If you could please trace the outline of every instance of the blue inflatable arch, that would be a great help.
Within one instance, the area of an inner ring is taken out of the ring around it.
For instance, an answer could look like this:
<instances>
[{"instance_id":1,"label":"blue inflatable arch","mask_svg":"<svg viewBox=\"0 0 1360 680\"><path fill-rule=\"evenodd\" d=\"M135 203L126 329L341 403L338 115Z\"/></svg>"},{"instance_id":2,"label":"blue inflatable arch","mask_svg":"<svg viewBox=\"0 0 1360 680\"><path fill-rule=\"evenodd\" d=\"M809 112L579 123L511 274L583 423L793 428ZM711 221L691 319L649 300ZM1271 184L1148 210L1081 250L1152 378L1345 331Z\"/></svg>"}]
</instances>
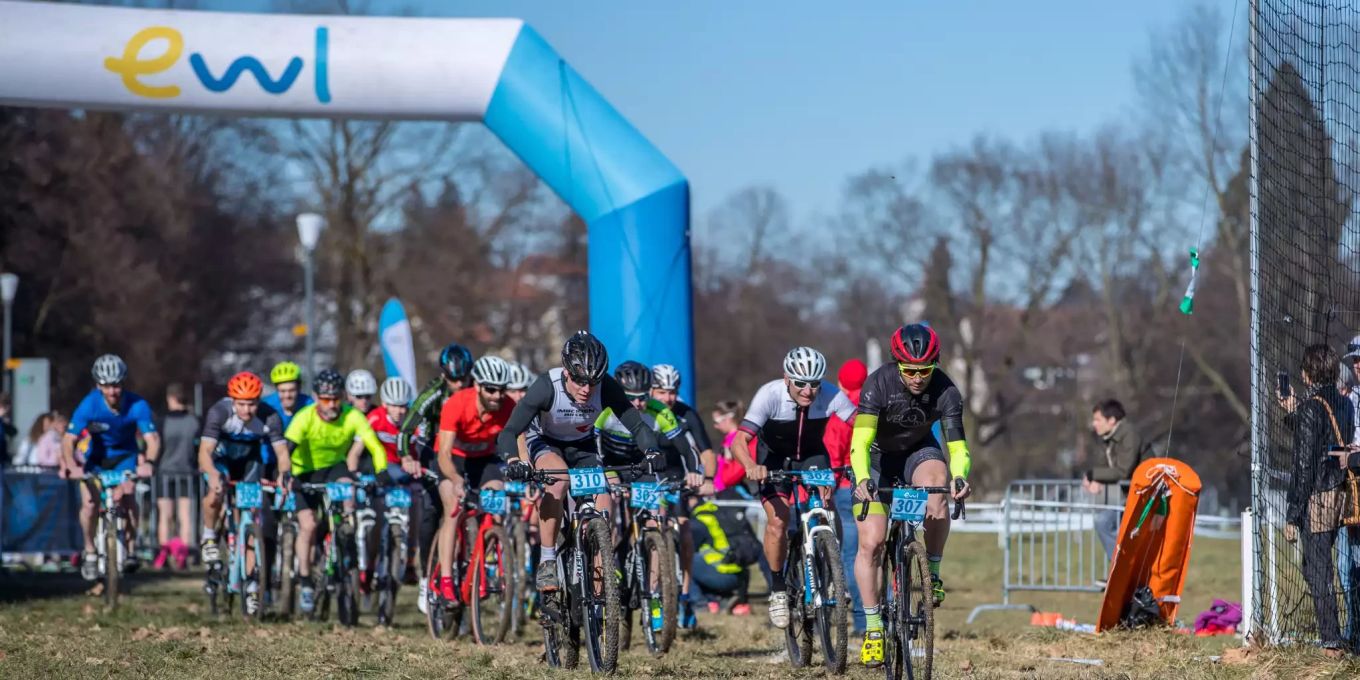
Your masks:
<instances>
[{"instance_id":1,"label":"blue inflatable arch","mask_svg":"<svg viewBox=\"0 0 1360 680\"><path fill-rule=\"evenodd\" d=\"M694 382L688 180L525 22L511 19L436 19L255 14L97 7L0 0L0 105L130 110L143 109L250 115L482 121L585 221L589 228L590 325L608 346L613 361L671 362L686 376L681 397L693 402Z\"/></svg>"}]
</instances>

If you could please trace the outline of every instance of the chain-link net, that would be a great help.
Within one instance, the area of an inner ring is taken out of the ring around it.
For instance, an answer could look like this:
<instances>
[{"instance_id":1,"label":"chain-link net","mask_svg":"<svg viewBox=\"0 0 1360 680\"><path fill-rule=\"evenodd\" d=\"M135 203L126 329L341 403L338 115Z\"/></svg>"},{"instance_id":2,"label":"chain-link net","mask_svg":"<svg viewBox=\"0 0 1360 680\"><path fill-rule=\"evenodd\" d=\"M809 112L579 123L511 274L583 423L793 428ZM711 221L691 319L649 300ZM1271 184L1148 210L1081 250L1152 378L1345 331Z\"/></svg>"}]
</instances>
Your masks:
<instances>
[{"instance_id":1,"label":"chain-link net","mask_svg":"<svg viewBox=\"0 0 1360 680\"><path fill-rule=\"evenodd\" d=\"M1307 540L1289 543L1285 536L1289 485L1293 482L1294 426L1276 395L1283 375L1297 396L1307 397L1300 370L1305 347L1324 342L1344 353L1349 338L1360 331L1360 221L1356 221L1357 133L1360 129L1360 3L1335 0L1253 0L1251 17L1252 139L1253 335L1253 508L1257 522L1254 558L1253 629L1268 642L1316 642L1322 637L1314 601L1335 611L1346 639L1352 626L1346 593L1360 594L1360 574L1352 578L1344 534L1330 555L1313 550L1314 570L1321 561L1331 562L1330 579L1315 576L1312 588L1304 575L1302 549ZM1360 556L1360 540L1355 540L1355 554Z\"/></svg>"}]
</instances>

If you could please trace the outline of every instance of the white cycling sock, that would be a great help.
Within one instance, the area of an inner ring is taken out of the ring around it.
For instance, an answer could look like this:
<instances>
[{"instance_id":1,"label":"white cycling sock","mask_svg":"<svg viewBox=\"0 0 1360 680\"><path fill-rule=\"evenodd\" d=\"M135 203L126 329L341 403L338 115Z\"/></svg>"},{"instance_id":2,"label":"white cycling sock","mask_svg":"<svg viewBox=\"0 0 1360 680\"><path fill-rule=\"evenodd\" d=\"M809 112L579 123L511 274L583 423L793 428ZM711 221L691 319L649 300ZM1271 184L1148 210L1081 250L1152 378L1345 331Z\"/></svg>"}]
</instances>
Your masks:
<instances>
[{"instance_id":1,"label":"white cycling sock","mask_svg":"<svg viewBox=\"0 0 1360 680\"><path fill-rule=\"evenodd\" d=\"M541 555L540 562L548 561L552 561L556 559L556 546L545 546L541 548Z\"/></svg>"},{"instance_id":2,"label":"white cycling sock","mask_svg":"<svg viewBox=\"0 0 1360 680\"><path fill-rule=\"evenodd\" d=\"M217 537L217 532L212 528L204 527L202 530L202 538L205 540L215 540Z\"/></svg>"}]
</instances>

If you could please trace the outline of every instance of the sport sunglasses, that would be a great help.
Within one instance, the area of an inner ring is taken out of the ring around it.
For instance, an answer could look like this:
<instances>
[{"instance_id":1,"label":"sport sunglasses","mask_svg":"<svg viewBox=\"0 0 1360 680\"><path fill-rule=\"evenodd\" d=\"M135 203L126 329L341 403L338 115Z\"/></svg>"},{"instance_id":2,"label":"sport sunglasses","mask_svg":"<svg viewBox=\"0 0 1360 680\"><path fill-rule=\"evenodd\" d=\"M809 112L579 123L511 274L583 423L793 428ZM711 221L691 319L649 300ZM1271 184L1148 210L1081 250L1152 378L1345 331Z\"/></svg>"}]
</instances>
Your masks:
<instances>
[{"instance_id":1,"label":"sport sunglasses","mask_svg":"<svg viewBox=\"0 0 1360 680\"><path fill-rule=\"evenodd\" d=\"M932 364L924 366L920 366L902 363L898 363L898 370L901 375L908 378L922 378L927 377L932 374L938 364Z\"/></svg>"},{"instance_id":2,"label":"sport sunglasses","mask_svg":"<svg viewBox=\"0 0 1360 680\"><path fill-rule=\"evenodd\" d=\"M820 387L822 380L803 380L790 378L790 382L795 389L815 389Z\"/></svg>"}]
</instances>

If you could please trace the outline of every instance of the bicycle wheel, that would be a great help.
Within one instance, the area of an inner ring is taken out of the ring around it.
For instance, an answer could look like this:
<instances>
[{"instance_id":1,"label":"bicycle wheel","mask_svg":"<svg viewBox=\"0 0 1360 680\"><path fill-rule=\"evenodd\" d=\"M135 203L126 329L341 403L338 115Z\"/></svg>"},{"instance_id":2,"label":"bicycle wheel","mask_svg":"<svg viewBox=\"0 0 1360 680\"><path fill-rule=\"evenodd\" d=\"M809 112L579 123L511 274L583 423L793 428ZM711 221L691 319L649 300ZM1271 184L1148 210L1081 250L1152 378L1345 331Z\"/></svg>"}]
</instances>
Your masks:
<instances>
[{"instance_id":1,"label":"bicycle wheel","mask_svg":"<svg viewBox=\"0 0 1360 680\"><path fill-rule=\"evenodd\" d=\"M427 592L427 628L434 640L443 640L448 639L457 632L457 621L454 616L451 603L437 592L437 582L430 586ZM438 550L431 549L429 553L425 578L429 579L440 573L440 566L437 556Z\"/></svg>"},{"instance_id":2,"label":"bicycle wheel","mask_svg":"<svg viewBox=\"0 0 1360 680\"><path fill-rule=\"evenodd\" d=\"M333 554L335 550L333 536L328 532L319 539L323 541L320 550L313 549L313 564L311 573L317 582L315 591L314 606L311 618L315 621L324 621L328 618L332 596L336 586L334 574L338 566L338 558Z\"/></svg>"},{"instance_id":3,"label":"bicycle wheel","mask_svg":"<svg viewBox=\"0 0 1360 680\"><path fill-rule=\"evenodd\" d=\"M843 674L846 670L848 641L846 588L838 541L833 533L820 532L813 536L813 572L812 584L817 594L813 601L820 600L821 604L813 613L813 623L824 658L826 668L834 674Z\"/></svg>"},{"instance_id":4,"label":"bicycle wheel","mask_svg":"<svg viewBox=\"0 0 1360 680\"><path fill-rule=\"evenodd\" d=\"M281 615L287 618L291 618L296 614L299 583L295 552L296 530L292 522L280 522L279 557L277 561L278 581L278 593L274 601L281 607Z\"/></svg>"},{"instance_id":5,"label":"bicycle wheel","mask_svg":"<svg viewBox=\"0 0 1360 680\"><path fill-rule=\"evenodd\" d=\"M381 558L377 572L382 575L378 582L377 618L380 625L393 625L398 591L405 572L405 534L401 526L388 524L386 530L386 555Z\"/></svg>"},{"instance_id":6,"label":"bicycle wheel","mask_svg":"<svg viewBox=\"0 0 1360 680\"><path fill-rule=\"evenodd\" d=\"M785 562L785 578L788 603L788 623L785 629L785 641L791 665L795 667L804 667L810 664L812 653L812 626L804 618L804 569L800 541L791 540Z\"/></svg>"},{"instance_id":7,"label":"bicycle wheel","mask_svg":"<svg viewBox=\"0 0 1360 680\"><path fill-rule=\"evenodd\" d=\"M931 678L933 661L934 607L933 590L925 547L920 542L912 542L903 549L902 561L898 566L899 601L898 614L898 633L907 678Z\"/></svg>"},{"instance_id":8,"label":"bicycle wheel","mask_svg":"<svg viewBox=\"0 0 1360 680\"><path fill-rule=\"evenodd\" d=\"M593 672L613 673L616 668L618 653L618 625L622 614L616 564L611 528L603 518L593 518L587 522L583 532L582 550L587 573L581 575L583 580L581 591L586 595L579 604L588 658Z\"/></svg>"},{"instance_id":9,"label":"bicycle wheel","mask_svg":"<svg viewBox=\"0 0 1360 680\"><path fill-rule=\"evenodd\" d=\"M120 548L121 534L120 523L116 515L103 515L101 521L104 525L103 533L105 557L103 561L105 573L104 588L104 597L106 606L112 610L117 608L119 599L120 577L122 566L122 557Z\"/></svg>"},{"instance_id":10,"label":"bicycle wheel","mask_svg":"<svg viewBox=\"0 0 1360 680\"><path fill-rule=\"evenodd\" d=\"M881 571L880 604L884 629L884 675L886 680L902 680L904 647L899 643L898 613L900 606L900 586L898 578L899 573L895 539L890 539L886 546L884 561Z\"/></svg>"},{"instance_id":11,"label":"bicycle wheel","mask_svg":"<svg viewBox=\"0 0 1360 680\"><path fill-rule=\"evenodd\" d=\"M507 563L511 551L505 544L505 533L500 526L492 526L483 533L481 553L471 563L470 600L471 625L475 641L484 645L498 644L503 641L510 627L512 587L509 574L514 568Z\"/></svg>"},{"instance_id":12,"label":"bicycle wheel","mask_svg":"<svg viewBox=\"0 0 1360 680\"><path fill-rule=\"evenodd\" d=\"M671 553L673 542L660 531L648 531L643 536L642 572L639 587L644 595L640 620L649 652L656 656L664 655L674 642L678 618L678 594L679 586L676 573L670 567L675 558ZM660 609L661 627L656 629L652 608Z\"/></svg>"},{"instance_id":13,"label":"bicycle wheel","mask_svg":"<svg viewBox=\"0 0 1360 680\"><path fill-rule=\"evenodd\" d=\"M525 617L524 571L523 566L528 558L527 553L528 549L527 530L525 523L512 517L511 528L507 536L508 544L506 563L509 587L511 591L510 601L511 611L509 635L512 639L518 637L521 631Z\"/></svg>"},{"instance_id":14,"label":"bicycle wheel","mask_svg":"<svg viewBox=\"0 0 1360 680\"><path fill-rule=\"evenodd\" d=\"M262 523L258 521L253 521L248 524L243 524L238 531L239 535L245 537L253 543L255 556L253 563L247 563L244 558L246 545L241 546L243 567L242 572L243 584L248 583L250 574L253 568L256 578L256 608L253 614L249 611L249 598L243 586L241 601L242 606L241 613L247 619L262 620L264 611L263 600L263 593L267 592L268 580L268 571L265 567L263 531Z\"/></svg>"}]
</instances>

